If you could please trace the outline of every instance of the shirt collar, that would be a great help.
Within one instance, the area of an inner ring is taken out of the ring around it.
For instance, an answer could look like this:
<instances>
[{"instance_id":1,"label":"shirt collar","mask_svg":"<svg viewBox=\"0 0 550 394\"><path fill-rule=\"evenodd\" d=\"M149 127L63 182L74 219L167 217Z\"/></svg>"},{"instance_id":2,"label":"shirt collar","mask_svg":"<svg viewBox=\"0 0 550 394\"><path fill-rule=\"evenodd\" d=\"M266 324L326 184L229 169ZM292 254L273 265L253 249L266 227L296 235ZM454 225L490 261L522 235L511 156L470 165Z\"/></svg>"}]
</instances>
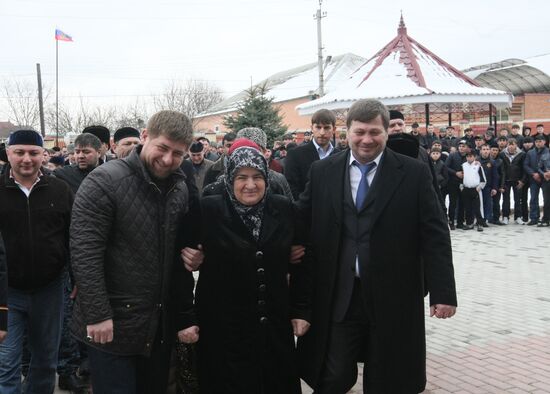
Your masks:
<instances>
[{"instance_id":1,"label":"shirt collar","mask_svg":"<svg viewBox=\"0 0 550 394\"><path fill-rule=\"evenodd\" d=\"M312 140L312 141L318 153L319 149L323 150L327 155L330 154L333 149L334 149L332 144L333 143L329 142L329 146L327 150L323 149L320 145L319 146L313 137Z\"/></svg>"},{"instance_id":2,"label":"shirt collar","mask_svg":"<svg viewBox=\"0 0 550 394\"><path fill-rule=\"evenodd\" d=\"M43 174L40 169L37 175L37 177L35 181L31 187L30 186L29 191L32 190L35 185L40 182L41 178L43 175ZM9 175L10 179L13 179L14 183L20 187L24 186L23 185L17 181L13 175L13 172L11 168L10 169Z\"/></svg>"},{"instance_id":3,"label":"shirt collar","mask_svg":"<svg viewBox=\"0 0 550 394\"><path fill-rule=\"evenodd\" d=\"M353 154L353 152L350 148L349 166L354 165L352 164L356 161L358 162L360 161L356 160ZM383 151L372 161L376 163L376 168L378 168L380 161L383 155L384 151Z\"/></svg>"}]
</instances>

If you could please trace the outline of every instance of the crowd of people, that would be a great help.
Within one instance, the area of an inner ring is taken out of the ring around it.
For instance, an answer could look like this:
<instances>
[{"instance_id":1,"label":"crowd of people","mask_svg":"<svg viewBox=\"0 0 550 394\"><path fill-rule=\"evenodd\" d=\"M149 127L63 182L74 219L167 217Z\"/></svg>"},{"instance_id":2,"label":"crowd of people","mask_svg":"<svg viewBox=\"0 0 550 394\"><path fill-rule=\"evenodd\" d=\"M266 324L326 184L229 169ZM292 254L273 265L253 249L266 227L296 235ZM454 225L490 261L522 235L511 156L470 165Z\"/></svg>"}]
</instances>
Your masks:
<instances>
[{"instance_id":1,"label":"crowd of people","mask_svg":"<svg viewBox=\"0 0 550 394\"><path fill-rule=\"evenodd\" d=\"M311 118L311 128L299 145L291 132L270 147L265 131L252 126L224 136L220 146L203 137L194 139L191 121L182 113L161 110L150 118L144 131L125 126L113 134L104 126L88 126L67 148L47 150L37 131L23 129L12 132L3 151L0 190L0 393L52 393L57 371L60 388L77 392L112 393L299 393L301 377L318 393L345 393L357 382L357 361L365 361L363 387L368 393L419 393L426 385L424 297L430 295L430 316L447 319L455 314L457 305L449 228L481 229L489 224L507 224L510 219L510 193L514 196L514 221L545 227L549 221L547 205L541 218L537 195L542 188L545 201L549 201L550 163L545 132L522 136L489 129L481 139L468 130L458 139L451 126L441 135L431 126L405 133L404 116L374 100L360 100L348 110L347 131L336 136L336 117L331 110L319 110ZM196 356L196 363L178 364L178 352ZM197 285L192 271L198 271ZM531 200L527 211L528 188Z\"/></svg>"}]
</instances>

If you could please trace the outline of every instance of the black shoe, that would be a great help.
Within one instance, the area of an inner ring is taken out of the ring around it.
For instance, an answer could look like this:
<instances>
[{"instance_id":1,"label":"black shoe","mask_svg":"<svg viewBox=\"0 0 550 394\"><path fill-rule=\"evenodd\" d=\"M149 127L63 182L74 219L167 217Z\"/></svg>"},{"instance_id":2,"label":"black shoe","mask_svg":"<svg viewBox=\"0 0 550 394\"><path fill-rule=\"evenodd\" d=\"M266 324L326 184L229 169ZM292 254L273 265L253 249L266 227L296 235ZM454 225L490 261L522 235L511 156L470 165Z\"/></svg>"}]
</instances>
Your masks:
<instances>
[{"instance_id":1,"label":"black shoe","mask_svg":"<svg viewBox=\"0 0 550 394\"><path fill-rule=\"evenodd\" d=\"M461 228L464 230L471 230L475 227L474 226L473 224L469 225L463 225Z\"/></svg>"},{"instance_id":2,"label":"black shoe","mask_svg":"<svg viewBox=\"0 0 550 394\"><path fill-rule=\"evenodd\" d=\"M481 225L483 226L481 227L488 228L489 227L487 223L488 222L483 221Z\"/></svg>"},{"instance_id":3,"label":"black shoe","mask_svg":"<svg viewBox=\"0 0 550 394\"><path fill-rule=\"evenodd\" d=\"M451 222L450 224L449 222L449 226L450 230L455 230L456 227L455 227L454 223Z\"/></svg>"},{"instance_id":4,"label":"black shoe","mask_svg":"<svg viewBox=\"0 0 550 394\"><path fill-rule=\"evenodd\" d=\"M478 232L482 232L483 230L483 229L482 225L477 224L479 225L477 225L477 230Z\"/></svg>"},{"instance_id":5,"label":"black shoe","mask_svg":"<svg viewBox=\"0 0 550 394\"><path fill-rule=\"evenodd\" d=\"M531 220L525 224L527 224L527 226L530 226L537 225L537 221Z\"/></svg>"},{"instance_id":6,"label":"black shoe","mask_svg":"<svg viewBox=\"0 0 550 394\"><path fill-rule=\"evenodd\" d=\"M550 226L550 222L548 221L542 221L537 224L537 227L548 227Z\"/></svg>"},{"instance_id":7,"label":"black shoe","mask_svg":"<svg viewBox=\"0 0 550 394\"><path fill-rule=\"evenodd\" d=\"M465 227L463 223L457 223L456 228L459 229L464 229L464 227Z\"/></svg>"},{"instance_id":8,"label":"black shoe","mask_svg":"<svg viewBox=\"0 0 550 394\"><path fill-rule=\"evenodd\" d=\"M69 375L59 375L58 386L61 390L74 391L81 391L89 388L89 385L75 374Z\"/></svg>"}]
</instances>

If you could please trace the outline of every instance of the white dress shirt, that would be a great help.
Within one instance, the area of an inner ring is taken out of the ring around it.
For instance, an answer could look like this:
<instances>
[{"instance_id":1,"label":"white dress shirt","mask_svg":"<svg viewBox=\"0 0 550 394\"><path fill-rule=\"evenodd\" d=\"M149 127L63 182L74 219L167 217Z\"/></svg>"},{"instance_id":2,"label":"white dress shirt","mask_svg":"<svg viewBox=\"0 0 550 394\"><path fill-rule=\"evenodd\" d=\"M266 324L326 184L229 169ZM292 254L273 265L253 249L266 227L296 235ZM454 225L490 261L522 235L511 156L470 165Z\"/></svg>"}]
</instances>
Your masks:
<instances>
[{"instance_id":1,"label":"white dress shirt","mask_svg":"<svg viewBox=\"0 0 550 394\"><path fill-rule=\"evenodd\" d=\"M322 160L329 156L331 156L330 155L334 149L332 143L329 143L329 146L327 150L326 151L319 145L317 143L314 138L312 141L315 147L320 159Z\"/></svg>"}]
</instances>

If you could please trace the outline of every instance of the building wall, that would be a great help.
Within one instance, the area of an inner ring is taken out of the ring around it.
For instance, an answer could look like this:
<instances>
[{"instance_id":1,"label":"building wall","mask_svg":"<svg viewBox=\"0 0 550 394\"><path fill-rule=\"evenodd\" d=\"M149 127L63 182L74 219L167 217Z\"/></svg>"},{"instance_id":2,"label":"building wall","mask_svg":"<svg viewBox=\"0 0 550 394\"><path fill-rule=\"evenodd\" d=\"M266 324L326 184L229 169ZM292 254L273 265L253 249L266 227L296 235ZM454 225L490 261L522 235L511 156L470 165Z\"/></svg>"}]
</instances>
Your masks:
<instances>
[{"instance_id":1,"label":"building wall","mask_svg":"<svg viewBox=\"0 0 550 394\"><path fill-rule=\"evenodd\" d=\"M299 116L295 108L296 106L311 100L307 97L276 103L276 104L280 109L280 113L283 118L283 123L287 126L289 131L302 131L309 130L311 117L309 116ZM225 133L229 131L223 124L224 117L228 115L234 115L235 111L223 113L194 119L195 130L200 133L204 133L208 131L216 131L219 133Z\"/></svg>"}]
</instances>

